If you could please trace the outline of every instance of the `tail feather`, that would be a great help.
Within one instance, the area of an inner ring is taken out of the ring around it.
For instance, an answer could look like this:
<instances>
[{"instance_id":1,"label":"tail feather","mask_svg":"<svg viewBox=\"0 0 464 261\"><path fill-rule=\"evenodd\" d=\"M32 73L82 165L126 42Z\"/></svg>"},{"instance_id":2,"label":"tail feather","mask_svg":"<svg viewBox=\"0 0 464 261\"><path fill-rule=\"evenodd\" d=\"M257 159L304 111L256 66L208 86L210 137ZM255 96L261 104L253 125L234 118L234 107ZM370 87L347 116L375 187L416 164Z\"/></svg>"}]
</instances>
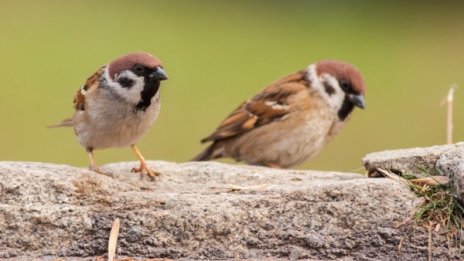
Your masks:
<instances>
[{"instance_id":1,"label":"tail feather","mask_svg":"<svg viewBox=\"0 0 464 261\"><path fill-rule=\"evenodd\" d=\"M65 127L72 127L74 125L73 118L69 118L65 119L60 123L54 125L50 125L46 127L48 128L52 128Z\"/></svg>"},{"instance_id":2,"label":"tail feather","mask_svg":"<svg viewBox=\"0 0 464 261\"><path fill-rule=\"evenodd\" d=\"M218 151L218 147L217 144L213 142L213 143L191 160L192 161L207 161L209 160L218 158L223 157L221 148Z\"/></svg>"}]
</instances>

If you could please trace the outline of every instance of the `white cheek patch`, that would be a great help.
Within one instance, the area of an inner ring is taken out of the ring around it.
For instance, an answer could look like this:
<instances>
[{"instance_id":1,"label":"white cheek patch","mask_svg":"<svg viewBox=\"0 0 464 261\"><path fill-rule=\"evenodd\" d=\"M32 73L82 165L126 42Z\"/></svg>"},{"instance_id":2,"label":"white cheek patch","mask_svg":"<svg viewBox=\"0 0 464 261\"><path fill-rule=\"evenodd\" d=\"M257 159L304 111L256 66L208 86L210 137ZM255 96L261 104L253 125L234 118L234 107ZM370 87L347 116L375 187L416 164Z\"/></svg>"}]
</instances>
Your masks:
<instances>
[{"instance_id":1,"label":"white cheek patch","mask_svg":"<svg viewBox=\"0 0 464 261\"><path fill-rule=\"evenodd\" d=\"M309 65L307 69L307 77L311 84L313 88L318 89L322 89L323 87L321 81L320 81L316 71L316 67L313 63L312 65Z\"/></svg>"},{"instance_id":2,"label":"white cheek patch","mask_svg":"<svg viewBox=\"0 0 464 261\"><path fill-rule=\"evenodd\" d=\"M327 85L333 88L334 94L335 94L339 91L341 91L338 80L330 75L331 74L322 74L320 77L320 79L324 87L324 89L326 88L325 85Z\"/></svg>"},{"instance_id":3,"label":"white cheek patch","mask_svg":"<svg viewBox=\"0 0 464 261\"><path fill-rule=\"evenodd\" d=\"M322 83L330 86L332 87L334 92L330 94L326 91L324 85L322 92L324 96L327 100L330 106L338 111L341 107L343 103L344 97L345 99L345 94L341 88L339 84L339 82L336 78L329 74L322 74L320 77Z\"/></svg>"},{"instance_id":4,"label":"white cheek patch","mask_svg":"<svg viewBox=\"0 0 464 261\"><path fill-rule=\"evenodd\" d=\"M115 81L110 80L108 83L109 86L116 94L132 104L137 104L141 99L141 93L144 87L144 77L140 77L136 75L132 72L128 70L123 70L115 79ZM126 88L121 86L117 81L117 80L122 77L130 79L135 82L132 87Z\"/></svg>"},{"instance_id":5,"label":"white cheek patch","mask_svg":"<svg viewBox=\"0 0 464 261\"><path fill-rule=\"evenodd\" d=\"M330 74L325 73L318 76L316 69L316 66L313 64L307 67L307 77L311 84L312 88L314 88L322 97L329 105L331 107L337 111L341 108L345 95L342 89L340 88L338 80ZM333 89L333 93L329 94L326 90L324 85L330 85Z\"/></svg>"}]
</instances>

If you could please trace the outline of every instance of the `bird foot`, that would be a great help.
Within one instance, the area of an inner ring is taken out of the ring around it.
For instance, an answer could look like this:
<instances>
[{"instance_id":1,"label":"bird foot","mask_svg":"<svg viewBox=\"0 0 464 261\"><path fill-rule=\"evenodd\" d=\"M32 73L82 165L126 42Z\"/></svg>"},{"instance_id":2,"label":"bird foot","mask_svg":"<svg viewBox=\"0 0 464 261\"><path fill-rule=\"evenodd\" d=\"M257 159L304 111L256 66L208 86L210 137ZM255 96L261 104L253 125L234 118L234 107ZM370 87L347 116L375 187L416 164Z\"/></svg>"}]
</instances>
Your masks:
<instances>
[{"instance_id":1,"label":"bird foot","mask_svg":"<svg viewBox=\"0 0 464 261\"><path fill-rule=\"evenodd\" d=\"M131 172L134 173L146 173L153 181L157 176L161 176L161 173L153 170L149 168L146 164L141 164L140 167L136 168L137 167L132 168Z\"/></svg>"}]
</instances>

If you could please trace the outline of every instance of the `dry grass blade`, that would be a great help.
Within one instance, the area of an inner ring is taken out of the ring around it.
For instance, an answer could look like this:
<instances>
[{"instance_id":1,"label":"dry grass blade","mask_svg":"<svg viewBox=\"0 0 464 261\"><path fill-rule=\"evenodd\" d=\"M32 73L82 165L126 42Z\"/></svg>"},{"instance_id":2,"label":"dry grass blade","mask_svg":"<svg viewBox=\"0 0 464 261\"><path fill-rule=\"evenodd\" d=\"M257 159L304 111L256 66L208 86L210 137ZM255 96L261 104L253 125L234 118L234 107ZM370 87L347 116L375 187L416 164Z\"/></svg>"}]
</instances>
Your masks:
<instances>
[{"instance_id":1,"label":"dry grass blade","mask_svg":"<svg viewBox=\"0 0 464 261\"><path fill-rule=\"evenodd\" d=\"M428 261L431 261L432 259L432 224L433 226L432 222L429 222L428 231Z\"/></svg>"},{"instance_id":2,"label":"dry grass blade","mask_svg":"<svg viewBox=\"0 0 464 261\"><path fill-rule=\"evenodd\" d=\"M454 92L457 87L457 84L453 83L449 89L448 94L446 98L447 108L447 144L452 144L453 128L453 100Z\"/></svg>"},{"instance_id":3,"label":"dry grass blade","mask_svg":"<svg viewBox=\"0 0 464 261\"><path fill-rule=\"evenodd\" d=\"M447 176L433 176L429 177L413 179L410 179L409 182L410 182L417 185L423 186L427 185L428 186L433 186L442 184L443 185L448 184L450 180Z\"/></svg>"},{"instance_id":4,"label":"dry grass blade","mask_svg":"<svg viewBox=\"0 0 464 261\"><path fill-rule=\"evenodd\" d=\"M381 168L377 168L377 171L384 175L385 176L405 185L409 187L410 185L411 187L411 183L407 180L391 172Z\"/></svg>"},{"instance_id":5,"label":"dry grass blade","mask_svg":"<svg viewBox=\"0 0 464 261\"><path fill-rule=\"evenodd\" d=\"M108 261L114 261L115 256L116 254L116 250L117 242L120 226L120 222L119 218L116 218L113 223L112 226L109 239L108 246Z\"/></svg>"},{"instance_id":6,"label":"dry grass blade","mask_svg":"<svg viewBox=\"0 0 464 261\"><path fill-rule=\"evenodd\" d=\"M432 237L434 233L440 233L439 230L444 230L448 238L454 238L456 245L461 245L461 231L464 226L464 206L454 197L454 188L450 179L444 176L430 176L423 178L416 178L417 176L409 173L406 178L403 177L384 169L377 169L377 171L385 176L405 185L419 197L423 199L421 203L415 208L413 228L420 226L428 229L428 256L430 261L432 253ZM402 237L397 250L401 251L404 241ZM420 173L423 175L428 173Z\"/></svg>"}]
</instances>

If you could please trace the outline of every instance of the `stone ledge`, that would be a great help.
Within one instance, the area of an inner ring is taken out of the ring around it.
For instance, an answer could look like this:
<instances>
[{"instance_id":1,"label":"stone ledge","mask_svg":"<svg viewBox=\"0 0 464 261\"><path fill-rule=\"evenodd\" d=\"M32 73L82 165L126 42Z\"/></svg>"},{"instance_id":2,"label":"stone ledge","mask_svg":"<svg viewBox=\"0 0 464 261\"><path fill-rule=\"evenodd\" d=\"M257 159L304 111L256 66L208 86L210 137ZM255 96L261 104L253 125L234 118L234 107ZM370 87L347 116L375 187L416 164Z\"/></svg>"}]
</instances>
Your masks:
<instances>
[{"instance_id":1,"label":"stone ledge","mask_svg":"<svg viewBox=\"0 0 464 261\"><path fill-rule=\"evenodd\" d=\"M64 165L20 162L0 162L0 260L52 260L56 257L66 260L81 260L105 254L110 227L114 218L120 218L121 226L117 252L119 256L153 257L179 259L233 259L237 258L258 259L268 258L299 259L390 260L424 260L427 255L427 234L420 229L405 243L401 255L396 250L404 232L401 225L411 214L417 199L408 189L389 179L369 179L362 175L350 173L284 170L223 164L215 162L192 162L179 164L152 160L150 165L164 174L157 182L151 182L129 171L137 162L110 164L103 167L115 174L112 178L83 169ZM434 237L434 260L447 260L446 237Z\"/></svg>"}]
</instances>

